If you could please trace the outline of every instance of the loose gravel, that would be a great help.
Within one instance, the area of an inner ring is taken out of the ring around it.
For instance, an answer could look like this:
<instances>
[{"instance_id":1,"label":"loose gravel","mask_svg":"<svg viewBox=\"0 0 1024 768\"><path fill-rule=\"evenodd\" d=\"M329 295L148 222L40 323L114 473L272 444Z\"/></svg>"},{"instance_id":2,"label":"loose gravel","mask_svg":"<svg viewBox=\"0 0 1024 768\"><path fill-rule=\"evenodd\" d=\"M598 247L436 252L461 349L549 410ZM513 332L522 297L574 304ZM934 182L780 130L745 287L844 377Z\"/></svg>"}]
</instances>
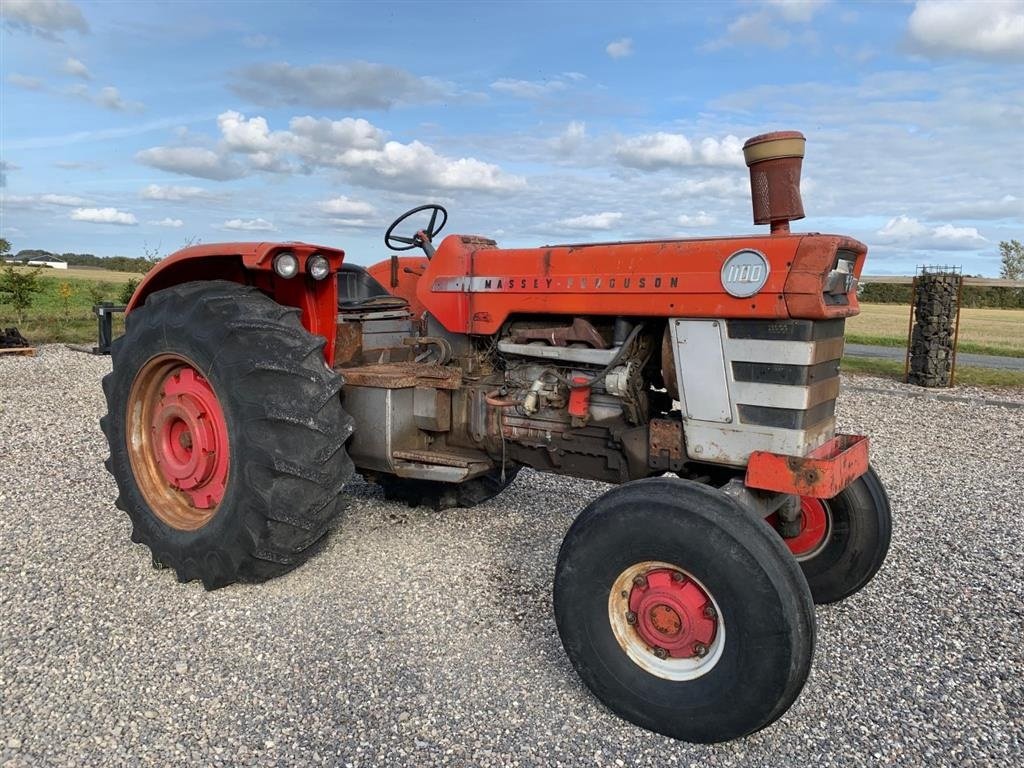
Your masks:
<instances>
[{"instance_id":1,"label":"loose gravel","mask_svg":"<svg viewBox=\"0 0 1024 768\"><path fill-rule=\"evenodd\" d=\"M818 644L811 679L787 716L765 731L723 746L693 746L651 734L610 715L582 686L561 650L552 617L551 586L557 549L576 512L606 487L524 471L506 494L478 508L437 513L384 502L374 486L353 482L351 510L322 552L298 571L265 585L239 585L211 593L152 568L148 551L130 542L127 518L112 506L116 487L101 465L107 453L97 422L104 408L99 382L110 361L49 345L35 358L0 359L0 765L209 765L702 766L1019 765L1024 763L1024 527L1021 516L1024 455L1024 410L1000 405L907 397L891 382L858 377L841 399L841 427L871 435L874 461L892 496L896 524L889 559L874 582L851 600L818 610Z\"/></svg>"}]
</instances>

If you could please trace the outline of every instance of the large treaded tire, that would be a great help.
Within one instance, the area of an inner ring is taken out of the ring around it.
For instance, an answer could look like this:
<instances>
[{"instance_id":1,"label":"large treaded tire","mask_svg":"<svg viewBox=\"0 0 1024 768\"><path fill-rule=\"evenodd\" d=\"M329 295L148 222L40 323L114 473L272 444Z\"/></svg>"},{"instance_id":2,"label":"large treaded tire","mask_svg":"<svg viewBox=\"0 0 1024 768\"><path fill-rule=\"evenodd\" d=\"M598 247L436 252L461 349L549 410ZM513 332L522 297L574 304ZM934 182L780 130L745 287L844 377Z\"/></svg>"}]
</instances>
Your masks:
<instances>
[{"instance_id":1,"label":"large treaded tire","mask_svg":"<svg viewBox=\"0 0 1024 768\"><path fill-rule=\"evenodd\" d=\"M438 511L454 508L472 508L495 497L505 490L514 480L521 468L517 467L506 467L504 483L502 482L501 469L496 469L486 474L458 484L403 478L388 474L377 475L373 480L382 487L385 499L405 503L411 507L426 506Z\"/></svg>"},{"instance_id":2,"label":"large treaded tire","mask_svg":"<svg viewBox=\"0 0 1024 768\"><path fill-rule=\"evenodd\" d=\"M787 710L802 689L811 667L815 634L814 606L801 570L779 537L764 523L721 492L691 481L661 477L630 482L604 494L582 511L567 533L559 554L554 583L554 611L563 646L582 680L606 706L622 717L652 731L687 741L707 743L739 738L769 725ZM637 564L650 561L673 564L700 582L717 604L723 634L717 662L691 679L666 678L632 660L615 634L610 618L617 582Z\"/></svg>"},{"instance_id":3,"label":"large treaded tire","mask_svg":"<svg viewBox=\"0 0 1024 768\"><path fill-rule=\"evenodd\" d=\"M883 564L890 546L892 529L891 510L888 496L875 470L870 466L867 472L832 499L824 500L830 519L830 532L828 541L818 554L800 562L815 602L821 604L837 602L857 592L870 582Z\"/></svg>"},{"instance_id":4,"label":"large treaded tire","mask_svg":"<svg viewBox=\"0 0 1024 768\"><path fill-rule=\"evenodd\" d=\"M310 334L302 327L298 310L281 306L254 288L222 280L187 283L156 292L126 318L126 333L112 344L113 371L102 380L109 412L100 421L111 452L106 464L119 486L116 504L132 521L132 540L150 548L155 564L173 568L182 582L200 579L209 590L238 581L261 581L285 573L306 560L342 510L341 490L354 471L344 446L353 429L353 420L343 411L340 398L341 380L324 362L324 339ZM155 355L180 355L191 361L212 387L225 415L231 457L224 496L209 522L192 532L171 527L150 509L134 475L126 439L126 413L135 376Z\"/></svg>"}]
</instances>

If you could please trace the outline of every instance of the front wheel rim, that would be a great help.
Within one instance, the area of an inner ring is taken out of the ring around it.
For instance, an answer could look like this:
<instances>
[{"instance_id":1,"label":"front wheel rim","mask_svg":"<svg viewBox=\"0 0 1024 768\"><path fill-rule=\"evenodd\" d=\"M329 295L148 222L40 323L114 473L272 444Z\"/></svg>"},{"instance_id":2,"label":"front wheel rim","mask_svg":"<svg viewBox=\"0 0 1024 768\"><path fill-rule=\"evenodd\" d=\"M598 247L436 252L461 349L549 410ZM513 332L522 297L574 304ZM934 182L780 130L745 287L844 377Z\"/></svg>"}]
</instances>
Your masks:
<instances>
[{"instance_id":1,"label":"front wheel rim","mask_svg":"<svg viewBox=\"0 0 1024 768\"><path fill-rule=\"evenodd\" d=\"M663 679L675 681L693 680L710 672L720 660L725 644L726 629L720 608L708 589L690 573L676 565L660 561L643 561L624 569L615 580L610 591L608 605L609 621L618 644L630 659L647 672Z\"/></svg>"},{"instance_id":2,"label":"front wheel rim","mask_svg":"<svg viewBox=\"0 0 1024 768\"><path fill-rule=\"evenodd\" d=\"M152 358L141 367L132 384L127 406L126 438L129 457L136 482L148 506L161 521L176 530L193 531L206 525L215 515L226 493L230 454L227 422L220 402L212 386L191 360L175 354L164 354Z\"/></svg>"}]
</instances>

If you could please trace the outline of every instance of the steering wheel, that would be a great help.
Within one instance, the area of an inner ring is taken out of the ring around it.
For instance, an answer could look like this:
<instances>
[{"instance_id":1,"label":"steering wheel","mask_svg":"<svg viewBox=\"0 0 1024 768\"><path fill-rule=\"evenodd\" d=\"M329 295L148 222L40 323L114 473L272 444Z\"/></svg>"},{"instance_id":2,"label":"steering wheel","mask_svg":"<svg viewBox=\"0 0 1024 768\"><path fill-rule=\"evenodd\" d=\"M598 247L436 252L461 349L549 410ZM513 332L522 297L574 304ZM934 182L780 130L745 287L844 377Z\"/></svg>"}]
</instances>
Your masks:
<instances>
[{"instance_id":1,"label":"steering wheel","mask_svg":"<svg viewBox=\"0 0 1024 768\"><path fill-rule=\"evenodd\" d=\"M390 226L385 233L384 240L387 247L395 251L404 251L419 247L423 249L429 258L433 256L434 250L432 243L433 238L443 229L447 221L448 215L445 208L436 204L427 204L411 209L397 218ZM432 211L428 225L423 229L418 230L413 237L405 237L392 234L395 229L408 218L422 211ZM442 217L438 224L438 214Z\"/></svg>"}]
</instances>

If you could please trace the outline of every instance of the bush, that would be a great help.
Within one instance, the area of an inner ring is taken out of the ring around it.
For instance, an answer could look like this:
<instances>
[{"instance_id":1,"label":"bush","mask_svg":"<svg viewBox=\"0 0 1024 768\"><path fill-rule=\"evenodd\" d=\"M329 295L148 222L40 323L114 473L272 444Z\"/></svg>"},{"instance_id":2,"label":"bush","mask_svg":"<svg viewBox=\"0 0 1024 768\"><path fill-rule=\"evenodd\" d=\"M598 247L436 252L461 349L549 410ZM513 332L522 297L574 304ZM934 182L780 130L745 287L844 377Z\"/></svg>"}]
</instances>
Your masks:
<instances>
[{"instance_id":1,"label":"bush","mask_svg":"<svg viewBox=\"0 0 1024 768\"><path fill-rule=\"evenodd\" d=\"M119 295L119 301L122 305L126 305L130 302L132 297L140 282L138 279L132 278L122 285Z\"/></svg>"},{"instance_id":2,"label":"bush","mask_svg":"<svg viewBox=\"0 0 1024 768\"><path fill-rule=\"evenodd\" d=\"M35 296L43 290L39 277L41 270L37 268L29 272L18 272L11 266L7 266L0 281L0 302L11 304L18 318L19 323L24 322L25 311L31 307Z\"/></svg>"}]
</instances>

